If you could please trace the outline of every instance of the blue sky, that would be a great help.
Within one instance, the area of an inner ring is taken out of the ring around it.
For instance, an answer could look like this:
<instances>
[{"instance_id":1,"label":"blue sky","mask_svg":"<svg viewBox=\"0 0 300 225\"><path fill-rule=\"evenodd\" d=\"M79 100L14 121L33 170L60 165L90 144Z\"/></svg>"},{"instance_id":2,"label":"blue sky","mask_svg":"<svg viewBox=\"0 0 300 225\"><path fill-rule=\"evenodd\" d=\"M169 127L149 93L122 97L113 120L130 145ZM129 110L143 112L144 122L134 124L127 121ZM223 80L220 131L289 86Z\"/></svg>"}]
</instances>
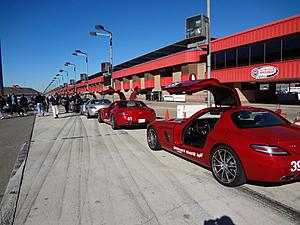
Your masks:
<instances>
[{"instance_id":1,"label":"blue sky","mask_svg":"<svg viewBox=\"0 0 300 225\"><path fill-rule=\"evenodd\" d=\"M89 53L89 70L91 74L100 71L100 62L109 61L108 37L94 37L89 35L89 31L95 31L94 25L101 24L113 32L114 52L114 65L121 63L174 42L184 39L185 35L185 18L206 11L206 0L153 0L149 1L93 0L0 0L0 36L2 48L2 57L4 80L5 87L14 84L43 90L60 69L68 69L63 65L67 61L77 64L78 73L85 72L84 58L71 55L76 48ZM233 0L222 1L218 0L211 0L212 30L212 37L221 37L248 29L294 15L299 14L300 4L299 0L253 0L249 1ZM70 67L70 78L74 77Z\"/></svg>"}]
</instances>

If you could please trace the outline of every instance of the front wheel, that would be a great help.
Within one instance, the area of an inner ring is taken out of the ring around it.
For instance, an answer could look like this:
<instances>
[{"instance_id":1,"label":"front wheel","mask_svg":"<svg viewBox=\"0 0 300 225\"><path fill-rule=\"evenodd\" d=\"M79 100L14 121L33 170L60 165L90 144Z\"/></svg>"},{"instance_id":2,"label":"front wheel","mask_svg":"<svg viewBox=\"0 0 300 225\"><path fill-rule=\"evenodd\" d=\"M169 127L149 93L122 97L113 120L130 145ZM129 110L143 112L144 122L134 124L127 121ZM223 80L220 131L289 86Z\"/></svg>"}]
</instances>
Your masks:
<instances>
[{"instance_id":1,"label":"front wheel","mask_svg":"<svg viewBox=\"0 0 300 225\"><path fill-rule=\"evenodd\" d=\"M245 183L246 182L246 178L242 164L238 156L230 147L225 145L221 145L213 149L211 156L211 166L213 175L218 182L224 185L229 187L233 187L241 185Z\"/></svg>"},{"instance_id":2,"label":"front wheel","mask_svg":"<svg viewBox=\"0 0 300 225\"><path fill-rule=\"evenodd\" d=\"M103 123L103 122L102 118L100 114L98 114L98 121L99 123Z\"/></svg>"},{"instance_id":3,"label":"front wheel","mask_svg":"<svg viewBox=\"0 0 300 225\"><path fill-rule=\"evenodd\" d=\"M155 150L160 150L161 148L158 137L157 133L154 127L150 127L147 131L147 139L148 147L149 145L150 149Z\"/></svg>"},{"instance_id":4,"label":"front wheel","mask_svg":"<svg viewBox=\"0 0 300 225\"><path fill-rule=\"evenodd\" d=\"M111 126L113 130L119 129L118 128L118 126L114 116L112 114L111 119Z\"/></svg>"}]
</instances>

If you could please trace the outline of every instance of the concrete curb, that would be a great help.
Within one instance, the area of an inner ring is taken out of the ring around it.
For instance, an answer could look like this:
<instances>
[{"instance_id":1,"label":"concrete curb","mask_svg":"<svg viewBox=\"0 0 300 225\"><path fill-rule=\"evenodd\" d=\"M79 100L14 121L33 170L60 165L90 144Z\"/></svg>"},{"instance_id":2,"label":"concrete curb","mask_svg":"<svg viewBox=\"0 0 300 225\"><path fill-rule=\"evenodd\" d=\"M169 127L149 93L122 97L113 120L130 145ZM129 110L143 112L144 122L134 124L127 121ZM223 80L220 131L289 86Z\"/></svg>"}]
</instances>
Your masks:
<instances>
[{"instance_id":1,"label":"concrete curb","mask_svg":"<svg viewBox=\"0 0 300 225\"><path fill-rule=\"evenodd\" d=\"M25 142L22 146L20 150L13 170L8 184L1 203L0 206L0 224L3 225L12 225L14 221L14 217L17 206L18 199L22 181L25 166L29 150L29 142Z\"/></svg>"}]
</instances>

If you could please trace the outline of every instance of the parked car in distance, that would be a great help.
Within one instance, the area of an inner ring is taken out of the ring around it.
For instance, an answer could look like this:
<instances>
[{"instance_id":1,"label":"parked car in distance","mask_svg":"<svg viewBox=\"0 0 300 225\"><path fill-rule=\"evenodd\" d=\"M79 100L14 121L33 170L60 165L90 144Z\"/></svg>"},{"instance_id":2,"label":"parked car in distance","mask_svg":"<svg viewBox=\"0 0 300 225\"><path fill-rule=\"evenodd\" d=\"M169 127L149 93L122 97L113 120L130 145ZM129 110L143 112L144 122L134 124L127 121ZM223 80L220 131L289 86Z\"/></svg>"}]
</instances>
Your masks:
<instances>
[{"instance_id":1,"label":"parked car in distance","mask_svg":"<svg viewBox=\"0 0 300 225\"><path fill-rule=\"evenodd\" d=\"M100 99L102 100L96 99L92 99L90 100L89 100L84 104L85 106L84 114L86 114L87 118L96 117L98 116L98 110L101 109L109 107L109 106L111 103L111 101L107 99Z\"/></svg>"},{"instance_id":2,"label":"parked car in distance","mask_svg":"<svg viewBox=\"0 0 300 225\"><path fill-rule=\"evenodd\" d=\"M248 180L252 180L266 182L287 182L300 180L300 128L274 112L263 108L246 107L242 107L237 93L235 89L224 85L214 78L201 81L188 81L171 85L165 89L171 94L188 93L193 93L204 90L211 92L214 97L214 102L216 106L203 109L194 114L190 118L178 120L174 119L166 121L156 121L149 124L147 128L147 141L149 146L152 150L165 149L180 156L200 164L207 168L211 169L213 175L218 182L226 186L237 186L243 184Z\"/></svg>"},{"instance_id":3,"label":"parked car in distance","mask_svg":"<svg viewBox=\"0 0 300 225\"><path fill-rule=\"evenodd\" d=\"M98 112L98 119L99 123L104 122L109 123L113 129L117 129L120 127L125 126L129 127L136 126L144 126L149 123L156 119L156 115L154 110L146 105L143 101L134 101L122 100L120 101L116 101L110 104L111 105L107 108L100 109Z\"/></svg>"}]
</instances>

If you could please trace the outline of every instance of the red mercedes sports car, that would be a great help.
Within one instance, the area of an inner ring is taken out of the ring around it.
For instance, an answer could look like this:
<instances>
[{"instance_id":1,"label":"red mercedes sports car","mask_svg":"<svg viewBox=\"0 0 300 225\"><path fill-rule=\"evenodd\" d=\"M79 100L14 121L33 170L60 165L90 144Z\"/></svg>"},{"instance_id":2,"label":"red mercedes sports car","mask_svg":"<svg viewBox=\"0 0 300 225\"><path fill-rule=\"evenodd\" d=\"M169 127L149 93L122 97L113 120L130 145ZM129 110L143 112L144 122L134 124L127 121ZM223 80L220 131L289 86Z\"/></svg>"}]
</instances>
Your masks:
<instances>
[{"instance_id":1,"label":"red mercedes sports car","mask_svg":"<svg viewBox=\"0 0 300 225\"><path fill-rule=\"evenodd\" d=\"M295 180L300 180L300 127L293 124L272 111L266 109L250 107L242 107L236 90L221 84L217 79L209 79L208 80L188 81L171 85L165 88L170 94L193 93L203 90L210 91L214 98L215 107L206 108L199 111L189 118L180 120L176 119L165 121L156 121L149 124L147 128L147 141L150 148L156 150L163 148L176 154L196 162L212 170L213 175L217 181L226 186L237 186L242 184L249 180L269 182L285 182Z\"/></svg>"},{"instance_id":2,"label":"red mercedes sports car","mask_svg":"<svg viewBox=\"0 0 300 225\"><path fill-rule=\"evenodd\" d=\"M98 120L101 124L101 122L106 122L110 124L113 129L117 129L122 126L130 126L145 125L155 120L156 116L155 111L151 108L149 108L146 104L141 101L132 101L122 100L120 101L115 101L107 108L100 109L98 112Z\"/></svg>"}]
</instances>

